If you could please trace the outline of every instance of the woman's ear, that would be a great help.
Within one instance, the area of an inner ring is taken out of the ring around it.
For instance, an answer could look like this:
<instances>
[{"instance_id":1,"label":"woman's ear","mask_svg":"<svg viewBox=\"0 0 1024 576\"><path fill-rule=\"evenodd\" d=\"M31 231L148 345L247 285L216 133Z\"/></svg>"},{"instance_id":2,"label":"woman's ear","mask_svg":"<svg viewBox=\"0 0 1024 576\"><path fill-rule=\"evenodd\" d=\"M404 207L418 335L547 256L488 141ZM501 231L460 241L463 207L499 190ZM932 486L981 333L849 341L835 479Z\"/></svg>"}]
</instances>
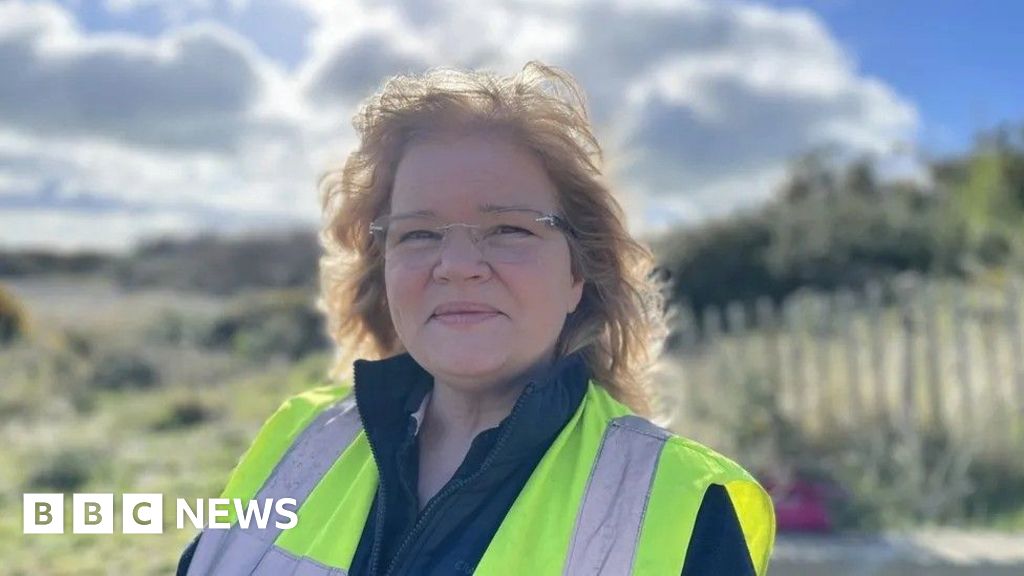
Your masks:
<instances>
[{"instance_id":1,"label":"woman's ear","mask_svg":"<svg viewBox=\"0 0 1024 576\"><path fill-rule=\"evenodd\" d=\"M578 278L573 280L572 286L570 290L570 298L568 304L569 306L567 312L569 314L575 311L582 299L583 288L585 284L585 280L582 278Z\"/></svg>"}]
</instances>

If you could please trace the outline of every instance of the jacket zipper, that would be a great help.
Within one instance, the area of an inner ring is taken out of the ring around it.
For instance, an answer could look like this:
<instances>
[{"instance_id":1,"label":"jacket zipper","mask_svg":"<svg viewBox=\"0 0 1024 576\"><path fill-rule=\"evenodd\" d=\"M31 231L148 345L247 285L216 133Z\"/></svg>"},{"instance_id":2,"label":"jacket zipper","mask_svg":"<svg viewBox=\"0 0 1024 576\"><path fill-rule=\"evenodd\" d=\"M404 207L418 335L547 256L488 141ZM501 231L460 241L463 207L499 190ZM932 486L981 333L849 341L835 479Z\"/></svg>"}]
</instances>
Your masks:
<instances>
[{"instance_id":1,"label":"jacket zipper","mask_svg":"<svg viewBox=\"0 0 1024 576\"><path fill-rule=\"evenodd\" d=\"M377 574L377 563L379 559L381 544L383 541L383 521L385 517L383 509L383 499L386 495L383 490L384 482L380 482L381 491L378 496L379 502L378 502L376 518L377 520L374 533L374 541L371 549L370 570L370 574ZM399 449L400 454L404 454L409 448L409 439L408 436ZM398 464L400 477L404 474L403 470L404 466L404 458L399 458ZM376 462L380 465L376 455L373 451L371 442L371 451ZM401 482L401 486L408 494L408 489L406 484Z\"/></svg>"},{"instance_id":2,"label":"jacket zipper","mask_svg":"<svg viewBox=\"0 0 1024 576\"><path fill-rule=\"evenodd\" d=\"M505 429L495 443L495 445L477 470L469 476L458 480L448 485L448 487L430 500L413 528L402 542L383 576L391 575L398 566L403 553L407 550L423 530L428 520L441 503L452 494L477 478L486 470L508 438L510 431L525 397L535 389L535 382L531 381L527 385L511 412Z\"/></svg>"},{"instance_id":3,"label":"jacket zipper","mask_svg":"<svg viewBox=\"0 0 1024 576\"><path fill-rule=\"evenodd\" d=\"M386 498L386 489L383 475L378 475L378 489L377 496L378 502L376 507L374 535L369 563L369 574L376 574L380 551L380 545L383 527ZM366 431L368 443L372 456L377 465L379 470L382 466L381 461L374 447L374 442L370 441L368 429L364 425L364 431ZM358 404L358 381L355 370L353 373L353 382Z\"/></svg>"}]
</instances>

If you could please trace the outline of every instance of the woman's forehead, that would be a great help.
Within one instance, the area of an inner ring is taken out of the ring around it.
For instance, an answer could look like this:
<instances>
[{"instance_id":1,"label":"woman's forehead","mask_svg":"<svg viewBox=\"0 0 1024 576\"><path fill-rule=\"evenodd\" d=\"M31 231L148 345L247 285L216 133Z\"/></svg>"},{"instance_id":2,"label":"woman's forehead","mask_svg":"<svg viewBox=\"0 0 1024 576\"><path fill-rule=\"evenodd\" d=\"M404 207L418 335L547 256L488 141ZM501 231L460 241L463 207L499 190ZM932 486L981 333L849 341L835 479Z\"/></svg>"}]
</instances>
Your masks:
<instances>
[{"instance_id":1,"label":"woman's forehead","mask_svg":"<svg viewBox=\"0 0 1024 576\"><path fill-rule=\"evenodd\" d=\"M544 212L551 210L546 207L520 203L507 204L481 203L477 205L477 212L481 214L498 214L503 212L512 211L530 210ZM400 211L392 210L391 215L392 218L399 217L437 217L441 216L437 210L429 209L404 210Z\"/></svg>"},{"instance_id":2,"label":"woman's forehead","mask_svg":"<svg viewBox=\"0 0 1024 576\"><path fill-rule=\"evenodd\" d=\"M539 159L523 147L501 139L479 136L466 136L457 140L429 140L415 143L407 149L397 169L391 198L392 212L426 210L438 212L443 208L458 208L465 210L474 207L479 211L486 211L494 207L509 206L525 207L545 211L554 210L556 205L555 188Z\"/></svg>"}]
</instances>

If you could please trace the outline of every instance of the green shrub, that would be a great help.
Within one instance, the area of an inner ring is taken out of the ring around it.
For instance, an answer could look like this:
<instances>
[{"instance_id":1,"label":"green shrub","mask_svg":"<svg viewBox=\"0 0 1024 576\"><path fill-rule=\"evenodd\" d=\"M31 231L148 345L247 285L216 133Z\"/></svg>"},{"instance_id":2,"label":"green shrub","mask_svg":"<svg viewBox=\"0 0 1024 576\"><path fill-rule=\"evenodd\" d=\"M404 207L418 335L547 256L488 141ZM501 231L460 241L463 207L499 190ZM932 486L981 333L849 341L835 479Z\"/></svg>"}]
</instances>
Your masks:
<instances>
[{"instance_id":1,"label":"green shrub","mask_svg":"<svg viewBox=\"0 0 1024 576\"><path fill-rule=\"evenodd\" d=\"M16 339L20 338L26 335L28 328L28 323L27 314L20 302L2 285L0 285L0 345L4 345L12 342Z\"/></svg>"},{"instance_id":2,"label":"green shrub","mask_svg":"<svg viewBox=\"0 0 1024 576\"><path fill-rule=\"evenodd\" d=\"M204 319L176 310L164 310L151 325L146 328L144 336L148 341L160 345L186 346L199 344L203 339L210 329L210 323Z\"/></svg>"},{"instance_id":3,"label":"green shrub","mask_svg":"<svg viewBox=\"0 0 1024 576\"><path fill-rule=\"evenodd\" d=\"M39 491L48 491L66 493L75 492L99 475L102 467L106 465L106 460L98 451L79 448L65 447L54 453L45 455L38 461L27 480L27 488Z\"/></svg>"},{"instance_id":4,"label":"green shrub","mask_svg":"<svg viewBox=\"0 0 1024 576\"><path fill-rule=\"evenodd\" d=\"M304 293L285 292L246 298L227 314L213 323L201 340L203 345L216 349L227 349L253 359L263 359L275 356L282 356L292 360L297 360L313 352L328 348L329 343L324 331L322 315L311 305Z\"/></svg>"},{"instance_id":5,"label":"green shrub","mask_svg":"<svg viewBox=\"0 0 1024 576\"><path fill-rule=\"evenodd\" d=\"M160 383L160 375L157 369L143 358L135 354L126 352L108 352L97 360L94 366L90 380L91 386L98 389L109 390L143 389L154 387Z\"/></svg>"},{"instance_id":6,"label":"green shrub","mask_svg":"<svg viewBox=\"0 0 1024 576\"><path fill-rule=\"evenodd\" d=\"M64 331L64 343L67 350L76 356L82 358L87 358L91 356L94 350L94 347L91 336L79 330L73 329L68 329Z\"/></svg>"},{"instance_id":7,"label":"green shrub","mask_svg":"<svg viewBox=\"0 0 1024 576\"><path fill-rule=\"evenodd\" d=\"M885 281L907 271L958 276L966 274L963 263L967 253L966 232L961 222L951 218L940 198L912 185L876 185L863 173L842 178L838 174L824 173L802 182L797 175L777 198L753 210L692 228L671 232L651 242L661 268L669 275L671 286L670 301L689 308L700 318L705 308L739 301L751 303L765 296L778 303L803 288L831 291L843 288L860 288L873 281ZM848 170L864 173L865 165L856 165Z\"/></svg>"},{"instance_id":8,"label":"green shrub","mask_svg":"<svg viewBox=\"0 0 1024 576\"><path fill-rule=\"evenodd\" d=\"M152 425L153 430L162 431L189 428L210 421L218 415L205 404L197 399L181 399L172 403L166 413Z\"/></svg>"}]
</instances>

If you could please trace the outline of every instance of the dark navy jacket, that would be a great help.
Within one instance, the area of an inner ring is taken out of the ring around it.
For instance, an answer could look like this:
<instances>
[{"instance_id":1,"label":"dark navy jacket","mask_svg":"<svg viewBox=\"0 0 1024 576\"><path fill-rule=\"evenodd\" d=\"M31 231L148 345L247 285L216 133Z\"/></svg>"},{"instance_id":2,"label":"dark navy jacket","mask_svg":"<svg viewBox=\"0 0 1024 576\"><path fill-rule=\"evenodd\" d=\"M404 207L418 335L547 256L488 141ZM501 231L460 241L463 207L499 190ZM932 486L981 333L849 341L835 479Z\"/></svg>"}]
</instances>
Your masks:
<instances>
[{"instance_id":1,"label":"dark navy jacket","mask_svg":"<svg viewBox=\"0 0 1024 576\"><path fill-rule=\"evenodd\" d=\"M578 353L561 359L527 386L510 415L496 427L481 432L472 443L466 457L449 482L420 510L417 494L418 458L415 413L434 383L432 377L407 354L377 361L356 360L354 370L356 402L379 470L379 486L349 572L350 576L431 575L471 574L509 509L551 443L574 413L585 395L590 373ZM723 486L711 485L702 501L684 564L682 576L724 575L751 576L756 575L732 504ZM184 576L196 544L195 539L182 555L177 574Z\"/></svg>"}]
</instances>

